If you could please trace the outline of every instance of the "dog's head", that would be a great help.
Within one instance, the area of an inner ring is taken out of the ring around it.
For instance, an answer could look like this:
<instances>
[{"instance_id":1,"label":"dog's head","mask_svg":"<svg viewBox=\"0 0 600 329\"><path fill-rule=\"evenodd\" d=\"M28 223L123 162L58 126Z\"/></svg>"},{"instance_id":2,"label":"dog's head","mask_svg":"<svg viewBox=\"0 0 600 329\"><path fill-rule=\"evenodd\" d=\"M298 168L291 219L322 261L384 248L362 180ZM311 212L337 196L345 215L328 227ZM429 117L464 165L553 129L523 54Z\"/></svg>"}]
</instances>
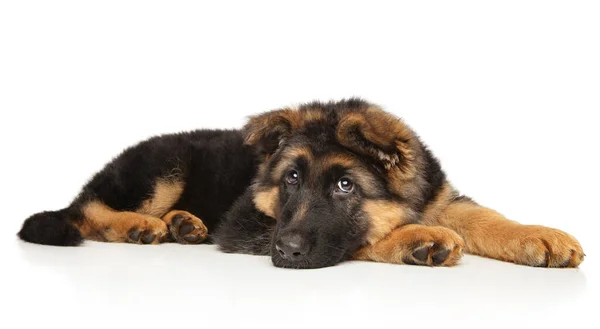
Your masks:
<instances>
[{"instance_id":1,"label":"dog's head","mask_svg":"<svg viewBox=\"0 0 600 329\"><path fill-rule=\"evenodd\" d=\"M311 103L292 109L284 109L268 112L251 118L244 128L245 142L256 149L262 162L252 187L255 207L277 221L272 241L271 252L273 263L279 267L310 268L330 266L348 258L361 246L380 240L397 226L414 220L423 201L424 187L427 183L422 172L424 148L412 131L399 119L373 105L357 99L352 99L333 103Z\"/></svg>"}]
</instances>

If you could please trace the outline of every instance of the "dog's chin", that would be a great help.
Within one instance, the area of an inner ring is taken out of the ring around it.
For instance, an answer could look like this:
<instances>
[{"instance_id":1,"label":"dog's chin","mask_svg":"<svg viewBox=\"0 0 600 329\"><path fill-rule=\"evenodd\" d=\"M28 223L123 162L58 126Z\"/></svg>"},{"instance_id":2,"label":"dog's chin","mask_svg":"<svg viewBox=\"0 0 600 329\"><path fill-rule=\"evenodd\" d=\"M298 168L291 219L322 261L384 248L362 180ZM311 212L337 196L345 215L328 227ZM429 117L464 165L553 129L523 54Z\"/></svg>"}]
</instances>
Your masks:
<instances>
[{"instance_id":1,"label":"dog's chin","mask_svg":"<svg viewBox=\"0 0 600 329\"><path fill-rule=\"evenodd\" d=\"M337 264L332 262L329 263L321 261L316 261L309 259L304 260L300 261L291 261L283 258L278 255L271 256L273 265L280 268L301 269L315 269L333 266Z\"/></svg>"},{"instance_id":2,"label":"dog's chin","mask_svg":"<svg viewBox=\"0 0 600 329\"><path fill-rule=\"evenodd\" d=\"M329 254L328 257L308 257L304 259L296 261L292 261L284 258L279 255L280 254L276 252L272 254L271 258L274 266L282 268L299 269L315 269L329 267L334 266L338 264L345 259L342 255L335 255Z\"/></svg>"}]
</instances>

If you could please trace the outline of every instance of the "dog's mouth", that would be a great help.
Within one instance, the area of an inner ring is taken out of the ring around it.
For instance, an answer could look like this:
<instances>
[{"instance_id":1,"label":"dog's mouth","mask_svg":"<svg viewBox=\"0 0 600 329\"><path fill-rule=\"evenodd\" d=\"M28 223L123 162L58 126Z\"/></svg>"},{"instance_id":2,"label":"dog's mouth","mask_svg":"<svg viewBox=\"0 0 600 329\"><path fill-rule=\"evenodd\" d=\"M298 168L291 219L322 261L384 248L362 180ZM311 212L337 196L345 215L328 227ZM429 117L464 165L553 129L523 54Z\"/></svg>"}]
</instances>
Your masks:
<instances>
[{"instance_id":1,"label":"dog's mouth","mask_svg":"<svg viewBox=\"0 0 600 329\"><path fill-rule=\"evenodd\" d=\"M313 260L309 258L301 260L296 261L292 261L281 257L281 256L274 254L272 257L272 262L274 266L282 268L301 269L314 269L328 267L333 266L337 264L342 261L335 261L325 262L317 260Z\"/></svg>"},{"instance_id":2,"label":"dog's mouth","mask_svg":"<svg viewBox=\"0 0 600 329\"><path fill-rule=\"evenodd\" d=\"M338 249L332 248L327 248L312 250L306 253L302 253L301 251L293 251L288 249L282 248L281 244L273 243L271 247L271 257L273 265L281 268L304 269L313 269L334 266L348 258L348 253Z\"/></svg>"}]
</instances>

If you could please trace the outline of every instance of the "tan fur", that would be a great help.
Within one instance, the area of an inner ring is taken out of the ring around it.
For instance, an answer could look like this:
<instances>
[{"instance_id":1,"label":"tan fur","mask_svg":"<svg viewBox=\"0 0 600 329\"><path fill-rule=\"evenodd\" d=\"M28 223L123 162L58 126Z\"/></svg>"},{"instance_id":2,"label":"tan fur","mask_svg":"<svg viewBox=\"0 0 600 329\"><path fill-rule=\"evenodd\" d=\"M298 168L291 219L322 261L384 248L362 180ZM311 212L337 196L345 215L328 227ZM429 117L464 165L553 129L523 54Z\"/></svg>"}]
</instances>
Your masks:
<instances>
[{"instance_id":1,"label":"tan fur","mask_svg":"<svg viewBox=\"0 0 600 329\"><path fill-rule=\"evenodd\" d=\"M357 109L338 109L339 121L335 131L338 142L355 155L377 161L385 168L389 190L403 203L380 200L366 200L362 206L370 221L365 247L357 253L357 258L397 263L406 260L416 264L420 261L410 258L411 253L426 245L431 247L428 259L419 264L435 265L431 258L438 246L452 247L452 253L442 265L451 265L456 263L462 254L463 244L467 252L517 263L536 266L543 265L551 267L577 266L584 258L583 252L577 240L562 231L540 226L524 225L511 221L494 211L458 198L458 192L446 181L432 200L422 200L427 193L428 183L425 176L426 150L412 130L400 119L376 106L360 105ZM328 119L325 109L316 104L316 108L302 107L298 110L288 108L263 114L252 118L245 127L247 144L253 145L266 138L265 152L275 152L274 147L277 138L280 143L299 129L319 121ZM298 157L305 157L311 164L311 170L325 170L334 165L346 167L363 191L377 190L377 182L372 180L361 160L349 155L330 154L318 159L307 147L296 147L283 153L282 159L273 172L267 173L267 166L263 163L259 168L260 177L271 175L272 180L279 181ZM278 200L278 188L256 187L254 201L259 210L274 218ZM410 209L419 209L423 201L428 201L421 215ZM408 224L419 221L431 227Z\"/></svg>"},{"instance_id":2,"label":"tan fur","mask_svg":"<svg viewBox=\"0 0 600 329\"><path fill-rule=\"evenodd\" d=\"M312 122L324 120L323 112L315 109L309 109L305 111L304 111L301 116L302 123L299 125L305 125Z\"/></svg>"},{"instance_id":3,"label":"tan fur","mask_svg":"<svg viewBox=\"0 0 600 329\"><path fill-rule=\"evenodd\" d=\"M395 194L399 196L412 202L416 202L419 195L421 195L421 191L423 187L426 183L422 177L418 176L408 178L404 175L402 170L399 168L392 168L388 170L387 176L388 186L390 190Z\"/></svg>"},{"instance_id":4,"label":"tan fur","mask_svg":"<svg viewBox=\"0 0 600 329\"><path fill-rule=\"evenodd\" d=\"M423 167L422 158L422 151L418 146L418 144L413 138L407 142L398 142L396 145L398 149L403 155L404 160L402 164L398 166L388 166L387 179L388 177L388 185L391 191L397 195L412 202L418 201L414 198L420 195L423 188L426 184L423 176L419 174L419 168Z\"/></svg>"},{"instance_id":5,"label":"tan fur","mask_svg":"<svg viewBox=\"0 0 600 329\"><path fill-rule=\"evenodd\" d=\"M162 179L158 179L155 184L154 191L151 197L143 202L141 207L136 210L136 212L156 217L162 217L168 212L179 199L184 189L184 183L179 181Z\"/></svg>"},{"instance_id":6,"label":"tan fur","mask_svg":"<svg viewBox=\"0 0 600 329\"><path fill-rule=\"evenodd\" d=\"M322 170L326 170L332 167L337 166L341 166L347 168L359 167L363 165L355 158L348 154L342 153L330 153L326 155L322 161Z\"/></svg>"},{"instance_id":7,"label":"tan fur","mask_svg":"<svg viewBox=\"0 0 600 329\"><path fill-rule=\"evenodd\" d=\"M327 154L321 163L320 170L325 171L334 166L340 166L347 169L349 174L362 189L367 192L376 190L377 183L374 179L372 175L368 172L363 163L359 161L355 158L347 154L337 153L333 153L331 154Z\"/></svg>"},{"instance_id":8,"label":"tan fur","mask_svg":"<svg viewBox=\"0 0 600 329\"><path fill-rule=\"evenodd\" d=\"M400 264L434 265L449 266L456 265L462 256L463 241L459 235L453 231L443 227L432 227L413 224L409 224L395 229L384 238L371 245L368 245L358 250L354 255L354 259ZM435 263L433 259L437 252L448 250L448 256L439 263ZM426 247L426 259L422 261L414 257L413 253Z\"/></svg>"},{"instance_id":9,"label":"tan fur","mask_svg":"<svg viewBox=\"0 0 600 329\"><path fill-rule=\"evenodd\" d=\"M156 237L152 243L156 245L168 232L166 223L159 218L133 212L119 212L109 207L98 201L93 201L83 207L83 213L84 217L81 223L76 223L84 238L92 240L114 242L133 242L128 240L128 234L133 230L155 235Z\"/></svg>"},{"instance_id":10,"label":"tan fur","mask_svg":"<svg viewBox=\"0 0 600 329\"><path fill-rule=\"evenodd\" d=\"M578 241L568 234L556 229L535 225L523 225L507 219L496 211L482 207L470 202L455 202L448 206L436 220L429 223L445 226L452 229L459 233L465 240L467 252L474 254L531 266L564 267L577 267L583 260L584 256L582 248Z\"/></svg>"},{"instance_id":11,"label":"tan fur","mask_svg":"<svg viewBox=\"0 0 600 329\"><path fill-rule=\"evenodd\" d=\"M372 191L376 191L378 187L376 179L365 169L361 167L352 167L347 171L350 175L361 188L367 194L371 193Z\"/></svg>"},{"instance_id":12,"label":"tan fur","mask_svg":"<svg viewBox=\"0 0 600 329\"><path fill-rule=\"evenodd\" d=\"M399 119L385 112L377 107L370 107L366 113L351 113L342 118L337 129L337 137L341 144L361 154L373 157L383 162L386 168L389 169L396 167L405 175L414 174L415 169L411 162L415 157L413 153L416 150L414 140L414 135L410 129ZM376 147L370 147L355 143L356 135L356 131L360 131L360 138L365 138Z\"/></svg>"},{"instance_id":13,"label":"tan fur","mask_svg":"<svg viewBox=\"0 0 600 329\"><path fill-rule=\"evenodd\" d=\"M273 187L266 190L259 191L255 191L253 200L256 208L265 214L270 217L275 218L275 208L277 204L279 197L278 198L279 191L279 187Z\"/></svg>"},{"instance_id":14,"label":"tan fur","mask_svg":"<svg viewBox=\"0 0 600 329\"><path fill-rule=\"evenodd\" d=\"M348 129L359 129L365 138L375 144L383 146L394 146L397 142L401 142L405 143L415 136L412 132L401 120L377 107L370 107L366 113L352 113L344 117L341 121L338 127L338 135L341 141L351 133Z\"/></svg>"},{"instance_id":15,"label":"tan fur","mask_svg":"<svg viewBox=\"0 0 600 329\"><path fill-rule=\"evenodd\" d=\"M294 130L300 127L301 121L299 112L297 110L289 109L283 109L256 116L251 118L246 126L249 132L245 138L245 143L249 145L253 145L257 143L268 134L276 131L281 134L281 137L285 138Z\"/></svg>"},{"instance_id":16,"label":"tan fur","mask_svg":"<svg viewBox=\"0 0 600 329\"><path fill-rule=\"evenodd\" d=\"M286 171L290 169L295 161L299 158L303 158L312 163L313 159L312 151L308 147L304 147L300 146L302 147L297 147L286 149L282 156L282 158L277 165L272 171L271 176L274 180L278 180L284 175Z\"/></svg>"},{"instance_id":17,"label":"tan fur","mask_svg":"<svg viewBox=\"0 0 600 329\"><path fill-rule=\"evenodd\" d=\"M292 108L284 108L259 115L251 117L245 128L247 129L248 133L245 138L245 143L249 145L254 145L270 134L277 133L282 140L288 137L292 132L309 124L314 122L324 120L323 112L317 109L307 109L299 110Z\"/></svg>"},{"instance_id":18,"label":"tan fur","mask_svg":"<svg viewBox=\"0 0 600 329\"><path fill-rule=\"evenodd\" d=\"M342 145L362 155L372 157L382 162L387 171L389 186L394 193L404 198L413 198L420 194L420 190L425 183L418 173L418 168L422 167L421 156L422 151L417 138L409 127L401 120L377 107L370 107L366 113L351 113L342 118L337 129L337 137ZM373 146L366 146L355 139L367 139ZM356 136L356 131L360 131L360 136Z\"/></svg>"},{"instance_id":19,"label":"tan fur","mask_svg":"<svg viewBox=\"0 0 600 329\"><path fill-rule=\"evenodd\" d=\"M412 222L415 218L413 212L396 202L381 200L368 200L363 203L362 210L369 218L370 224L366 239L369 244L374 244L383 238L399 226Z\"/></svg>"},{"instance_id":20,"label":"tan fur","mask_svg":"<svg viewBox=\"0 0 600 329\"><path fill-rule=\"evenodd\" d=\"M208 230L201 219L186 211L180 210L171 210L161 218L171 229L171 235L180 243L187 244L191 242L184 239L187 237L194 238L194 243L198 243L205 240L208 235ZM183 236L179 233L173 225L173 219L177 216L183 218L183 223L189 223L193 225L193 230Z\"/></svg>"},{"instance_id":21,"label":"tan fur","mask_svg":"<svg viewBox=\"0 0 600 329\"><path fill-rule=\"evenodd\" d=\"M286 149L283 155L284 160L285 159L296 159L302 157L306 158L310 162L313 158L312 152L309 147L302 146L298 146L300 147L295 147Z\"/></svg>"},{"instance_id":22,"label":"tan fur","mask_svg":"<svg viewBox=\"0 0 600 329\"><path fill-rule=\"evenodd\" d=\"M308 203L304 202L300 204L295 211L291 221L299 221L304 219L309 210Z\"/></svg>"},{"instance_id":23,"label":"tan fur","mask_svg":"<svg viewBox=\"0 0 600 329\"><path fill-rule=\"evenodd\" d=\"M435 197L432 201L428 203L424 209L422 218L421 222L427 225L435 225L437 219L454 199L457 197L457 193L454 189L450 184L445 182Z\"/></svg>"}]
</instances>

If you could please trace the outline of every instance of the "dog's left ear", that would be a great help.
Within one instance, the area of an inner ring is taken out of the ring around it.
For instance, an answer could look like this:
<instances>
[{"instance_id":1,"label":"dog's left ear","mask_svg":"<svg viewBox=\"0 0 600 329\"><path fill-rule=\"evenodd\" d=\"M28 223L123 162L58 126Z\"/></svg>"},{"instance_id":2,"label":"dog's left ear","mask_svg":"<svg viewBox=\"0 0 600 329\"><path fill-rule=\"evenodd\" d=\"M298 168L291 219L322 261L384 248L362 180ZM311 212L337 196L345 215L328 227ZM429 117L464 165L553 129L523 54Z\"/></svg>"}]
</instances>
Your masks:
<instances>
[{"instance_id":1,"label":"dog's left ear","mask_svg":"<svg viewBox=\"0 0 600 329\"><path fill-rule=\"evenodd\" d=\"M340 120L337 130L338 139L342 145L358 153L375 159L383 163L386 169L398 168L405 174L410 174L414 170L415 148L417 144L416 137L410 128L398 118L384 111L377 107L373 106L361 111L347 113Z\"/></svg>"},{"instance_id":2,"label":"dog's left ear","mask_svg":"<svg viewBox=\"0 0 600 329\"><path fill-rule=\"evenodd\" d=\"M250 118L247 124L243 127L242 132L244 136L245 144L255 146L259 154L266 156L272 155L278 149L279 145L297 129L299 124L299 115L298 110L284 109L264 113Z\"/></svg>"}]
</instances>

